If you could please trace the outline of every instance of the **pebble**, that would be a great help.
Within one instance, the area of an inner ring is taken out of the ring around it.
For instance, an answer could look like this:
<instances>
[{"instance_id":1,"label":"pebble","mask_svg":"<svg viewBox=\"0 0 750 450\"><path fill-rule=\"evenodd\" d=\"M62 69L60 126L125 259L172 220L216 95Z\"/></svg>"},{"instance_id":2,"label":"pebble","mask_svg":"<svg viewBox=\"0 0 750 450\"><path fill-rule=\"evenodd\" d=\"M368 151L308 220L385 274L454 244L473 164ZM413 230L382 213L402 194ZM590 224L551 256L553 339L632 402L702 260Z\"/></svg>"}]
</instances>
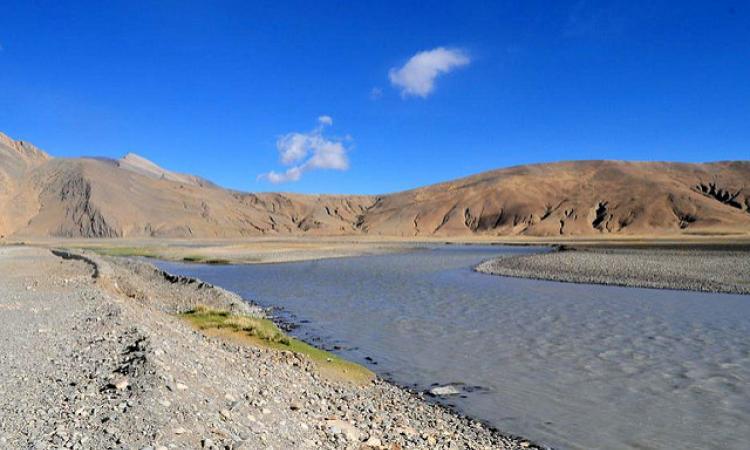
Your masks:
<instances>
[{"instance_id":1,"label":"pebble","mask_svg":"<svg viewBox=\"0 0 750 450\"><path fill-rule=\"evenodd\" d=\"M119 391L123 390L127 388L129 384L129 381L127 377L118 377L113 380L111 384L115 389Z\"/></svg>"}]
</instances>

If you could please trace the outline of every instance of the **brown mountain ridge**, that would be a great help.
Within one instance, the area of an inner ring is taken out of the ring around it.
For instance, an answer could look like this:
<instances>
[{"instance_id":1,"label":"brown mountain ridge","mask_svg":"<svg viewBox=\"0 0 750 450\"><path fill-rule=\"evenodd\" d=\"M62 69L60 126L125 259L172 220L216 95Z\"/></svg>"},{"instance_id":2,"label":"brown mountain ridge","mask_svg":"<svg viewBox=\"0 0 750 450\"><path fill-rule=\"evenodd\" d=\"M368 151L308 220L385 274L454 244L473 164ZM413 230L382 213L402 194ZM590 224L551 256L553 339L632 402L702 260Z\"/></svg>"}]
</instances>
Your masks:
<instances>
[{"instance_id":1,"label":"brown mountain ridge","mask_svg":"<svg viewBox=\"0 0 750 450\"><path fill-rule=\"evenodd\" d=\"M732 161L696 164L659 162L578 161L510 167L399 193L375 196L248 193L225 189L199 177L171 172L133 153L118 160L99 158L53 158L29 143L13 140L0 132L0 237L173 237L228 238L283 235L373 235L406 237L421 236L536 236L659 235L750 233L750 161Z\"/></svg>"}]
</instances>

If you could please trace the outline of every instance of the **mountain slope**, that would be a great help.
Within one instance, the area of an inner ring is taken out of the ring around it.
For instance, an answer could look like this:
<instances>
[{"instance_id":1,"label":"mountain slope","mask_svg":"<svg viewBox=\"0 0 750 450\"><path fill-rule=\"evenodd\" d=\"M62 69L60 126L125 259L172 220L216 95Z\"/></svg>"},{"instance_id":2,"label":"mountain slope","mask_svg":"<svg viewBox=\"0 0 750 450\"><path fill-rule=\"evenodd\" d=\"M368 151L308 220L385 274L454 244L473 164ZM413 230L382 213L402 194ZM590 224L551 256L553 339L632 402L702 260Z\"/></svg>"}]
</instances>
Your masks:
<instances>
[{"instance_id":1,"label":"mountain slope","mask_svg":"<svg viewBox=\"0 0 750 450\"><path fill-rule=\"evenodd\" d=\"M0 236L123 237L235 237L274 235L303 235L464 236L476 235L585 236L608 234L663 235L668 234L750 232L750 162L727 162L700 164L587 161L521 166L487 172L458 180L384 196L308 195L271 193L256 194L231 191L195 176L174 173L132 153L119 160L87 158L52 158L34 147L0 135Z\"/></svg>"},{"instance_id":2,"label":"mountain slope","mask_svg":"<svg viewBox=\"0 0 750 450\"><path fill-rule=\"evenodd\" d=\"M0 132L0 237L10 230L19 229L38 209L38 197L28 185L27 174L35 168L47 163L51 158L45 153L29 143L19 141L15 141L4 134Z\"/></svg>"},{"instance_id":3,"label":"mountain slope","mask_svg":"<svg viewBox=\"0 0 750 450\"><path fill-rule=\"evenodd\" d=\"M473 234L552 236L557 235L596 235L606 233L645 234L661 234L700 230L711 232L750 231L750 162L725 162L701 164L628 162L611 161L578 161L515 167L488 172L462 179L383 197L362 221L362 230L383 234L441 235L445 236Z\"/></svg>"}]
</instances>

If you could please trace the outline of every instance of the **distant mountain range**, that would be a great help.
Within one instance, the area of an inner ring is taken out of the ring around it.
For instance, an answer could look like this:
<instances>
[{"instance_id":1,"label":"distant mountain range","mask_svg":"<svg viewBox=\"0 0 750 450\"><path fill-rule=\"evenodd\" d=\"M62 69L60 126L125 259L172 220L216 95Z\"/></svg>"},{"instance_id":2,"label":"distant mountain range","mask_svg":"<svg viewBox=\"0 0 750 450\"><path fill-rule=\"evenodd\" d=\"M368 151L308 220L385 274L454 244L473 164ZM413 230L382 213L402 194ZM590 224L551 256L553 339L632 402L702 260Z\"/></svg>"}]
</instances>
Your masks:
<instances>
[{"instance_id":1,"label":"distant mountain range","mask_svg":"<svg viewBox=\"0 0 750 450\"><path fill-rule=\"evenodd\" d=\"M232 238L256 236L321 235L442 236L446 237L527 235L534 236L664 235L750 233L750 161L733 161L697 164L659 162L581 161L519 166L491 171L452 181L388 195L309 195L278 193L247 193L225 189L199 177L171 172L133 153L118 160L102 158L54 158L29 143L14 140L0 132L0 237L169 237Z\"/></svg>"}]
</instances>

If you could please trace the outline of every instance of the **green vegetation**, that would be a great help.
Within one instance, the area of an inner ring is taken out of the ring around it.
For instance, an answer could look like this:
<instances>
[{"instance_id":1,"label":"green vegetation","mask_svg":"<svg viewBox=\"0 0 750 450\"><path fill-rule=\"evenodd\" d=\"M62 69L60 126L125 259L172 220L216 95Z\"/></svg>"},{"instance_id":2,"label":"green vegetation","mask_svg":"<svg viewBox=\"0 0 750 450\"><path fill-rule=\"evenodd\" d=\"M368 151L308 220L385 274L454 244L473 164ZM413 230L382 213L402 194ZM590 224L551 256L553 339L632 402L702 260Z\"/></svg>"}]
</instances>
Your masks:
<instances>
[{"instance_id":1,"label":"green vegetation","mask_svg":"<svg viewBox=\"0 0 750 450\"><path fill-rule=\"evenodd\" d=\"M206 264L210 264L223 265L230 264L230 261L225 259L209 258L204 256L196 255L190 255L182 258L183 263L184 262L201 263Z\"/></svg>"},{"instance_id":2,"label":"green vegetation","mask_svg":"<svg viewBox=\"0 0 750 450\"><path fill-rule=\"evenodd\" d=\"M91 246L89 247L81 247L81 248L92 251L98 254L108 256L138 256L155 258L161 255L160 251L154 248L144 247L101 247Z\"/></svg>"},{"instance_id":3,"label":"green vegetation","mask_svg":"<svg viewBox=\"0 0 750 450\"><path fill-rule=\"evenodd\" d=\"M224 310L214 309L200 304L193 309L180 315L197 328L207 333L245 342L255 346L274 349L290 351L307 356L320 370L321 374L330 378L358 383L365 383L373 379L374 374L366 368L341 358L334 354L317 348L295 338L288 336L275 325L271 320L241 315L236 315Z\"/></svg>"},{"instance_id":4,"label":"green vegetation","mask_svg":"<svg viewBox=\"0 0 750 450\"><path fill-rule=\"evenodd\" d=\"M187 255L182 257L177 253L166 248L150 247L126 247L128 246L119 247L81 246L82 249L89 250L101 255L108 256L136 256L160 259L174 260L193 263L213 264L218 265L230 264L232 262L226 259L214 258L201 255Z\"/></svg>"},{"instance_id":5,"label":"green vegetation","mask_svg":"<svg viewBox=\"0 0 750 450\"><path fill-rule=\"evenodd\" d=\"M202 330L214 328L220 329L225 328L235 331L240 331L246 333L250 336L263 340L271 346L278 344L289 346L290 342L289 338L270 320L247 316L235 315L227 311L207 307L203 305L198 305L193 309L181 315L188 319L197 327Z\"/></svg>"}]
</instances>

